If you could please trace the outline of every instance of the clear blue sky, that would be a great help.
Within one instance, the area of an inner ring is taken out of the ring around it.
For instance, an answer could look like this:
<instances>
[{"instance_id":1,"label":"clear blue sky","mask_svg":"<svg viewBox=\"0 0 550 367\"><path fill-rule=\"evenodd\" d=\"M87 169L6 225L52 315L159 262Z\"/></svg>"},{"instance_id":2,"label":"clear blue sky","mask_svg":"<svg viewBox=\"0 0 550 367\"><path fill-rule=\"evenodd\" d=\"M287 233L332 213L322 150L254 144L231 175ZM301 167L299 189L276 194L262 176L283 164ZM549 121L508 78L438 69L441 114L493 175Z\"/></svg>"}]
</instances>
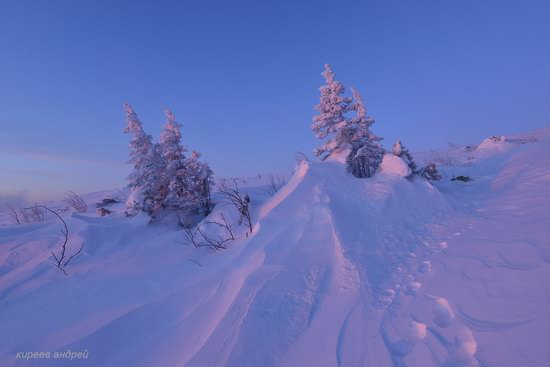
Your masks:
<instances>
[{"instance_id":1,"label":"clear blue sky","mask_svg":"<svg viewBox=\"0 0 550 367\"><path fill-rule=\"evenodd\" d=\"M163 121L161 103L173 109L183 126L183 139L188 146L201 152L218 175L244 175L291 169L295 151L311 152L316 143L309 128L318 94L323 63L330 63L344 85L357 87L363 94L369 113L376 118L375 132L386 138L386 146L399 137L414 150L442 147L449 142L474 143L489 135L512 133L550 125L550 2L546 0L474 0L452 1L433 0L311 1L288 0L268 1L148 1L0 0L0 190L3 196L27 192L34 201L72 190L83 192L125 185L128 136L123 135L122 101L133 103L148 132L157 138Z\"/></svg>"}]
</instances>

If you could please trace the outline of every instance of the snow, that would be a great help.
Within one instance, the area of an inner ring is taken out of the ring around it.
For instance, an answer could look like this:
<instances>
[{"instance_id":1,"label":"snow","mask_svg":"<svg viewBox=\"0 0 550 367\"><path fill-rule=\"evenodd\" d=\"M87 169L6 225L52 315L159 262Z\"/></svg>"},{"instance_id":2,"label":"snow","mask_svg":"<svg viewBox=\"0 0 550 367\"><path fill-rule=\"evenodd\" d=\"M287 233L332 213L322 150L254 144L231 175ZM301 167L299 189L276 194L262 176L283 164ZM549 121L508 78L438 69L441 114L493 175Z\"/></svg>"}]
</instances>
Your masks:
<instances>
[{"instance_id":1,"label":"snow","mask_svg":"<svg viewBox=\"0 0 550 367\"><path fill-rule=\"evenodd\" d=\"M411 321L409 332L409 340L413 341L414 342L419 342L427 337L427 325L419 322L413 321Z\"/></svg>"},{"instance_id":2,"label":"snow","mask_svg":"<svg viewBox=\"0 0 550 367\"><path fill-rule=\"evenodd\" d=\"M60 250L60 223L51 217L46 222L16 226L4 221L0 226L0 366L365 366L546 366L550 357L547 343L550 326L550 249L547 242L550 235L550 130L506 138L507 149L484 150L456 148L444 153L451 165L440 165L444 180L431 184L418 177L408 181L404 162L385 157L381 173L369 179L357 179L346 172L345 164L336 160L300 163L288 184L272 197L261 193L263 183L253 179L241 187L252 196L254 231L248 237L233 207L220 203L220 195L213 193L218 204L205 222L224 214L234 227L236 240L228 244L227 250L217 252L183 245L184 233L174 225L150 224L148 216L125 217L123 202L107 207L116 213L101 218L91 210L82 214L62 212L70 232L68 251L72 253L84 242L84 251L67 266L67 277L50 263L51 252ZM50 359L17 359L17 352L66 351L88 351L89 357L76 360ZM105 192L83 196L91 209L98 201L117 192ZM450 181L452 175L469 175L473 180L464 184ZM444 156L436 152L422 155L424 161ZM206 226L209 235L219 234L217 226Z\"/></svg>"},{"instance_id":3,"label":"snow","mask_svg":"<svg viewBox=\"0 0 550 367\"><path fill-rule=\"evenodd\" d=\"M501 152L505 150L509 147L509 145L506 141L506 138L502 136L498 137L490 137L485 139L478 145L476 149L479 151L494 151Z\"/></svg>"},{"instance_id":4,"label":"snow","mask_svg":"<svg viewBox=\"0 0 550 367\"><path fill-rule=\"evenodd\" d=\"M444 364L445 367L465 367L474 365L475 361L474 355L477 349L477 344L472 334L471 330L467 328L463 328L458 331L455 338L454 348L447 359Z\"/></svg>"},{"instance_id":5,"label":"snow","mask_svg":"<svg viewBox=\"0 0 550 367\"><path fill-rule=\"evenodd\" d=\"M388 153L384 155L382 162L380 166L380 171L387 174L395 175L401 177L405 177L409 176L412 172L410 168L404 160L396 155Z\"/></svg>"},{"instance_id":6,"label":"snow","mask_svg":"<svg viewBox=\"0 0 550 367\"><path fill-rule=\"evenodd\" d=\"M433 310L435 317L433 320L436 325L442 328L446 328L450 326L455 317L454 313L451 306L447 300L443 298L436 298L435 303Z\"/></svg>"},{"instance_id":7,"label":"snow","mask_svg":"<svg viewBox=\"0 0 550 367\"><path fill-rule=\"evenodd\" d=\"M342 164L346 164L346 162L347 158L350 153L351 149L348 145L343 148L338 150L333 151L326 159L326 161L331 162L337 162Z\"/></svg>"}]
</instances>

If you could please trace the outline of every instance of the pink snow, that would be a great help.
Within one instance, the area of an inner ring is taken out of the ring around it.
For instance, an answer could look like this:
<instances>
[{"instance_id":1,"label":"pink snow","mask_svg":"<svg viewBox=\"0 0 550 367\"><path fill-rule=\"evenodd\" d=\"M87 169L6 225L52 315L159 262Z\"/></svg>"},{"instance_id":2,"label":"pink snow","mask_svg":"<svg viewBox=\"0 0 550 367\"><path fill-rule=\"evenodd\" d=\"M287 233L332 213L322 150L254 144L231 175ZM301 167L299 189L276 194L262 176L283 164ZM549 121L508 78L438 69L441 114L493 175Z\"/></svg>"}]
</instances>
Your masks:
<instances>
[{"instance_id":1,"label":"pink snow","mask_svg":"<svg viewBox=\"0 0 550 367\"><path fill-rule=\"evenodd\" d=\"M234 224L237 238L226 251L216 252L182 245L183 233L175 226L147 224L147 216L125 217L123 205L114 206L115 215L100 217L93 213L63 213L70 231L70 251L84 243L84 251L67 267L67 277L51 264L51 252L59 249L59 223L55 221L17 226L9 224L3 215L0 232L0 366L351 366L545 366L550 358L547 342L550 328L550 246L550 139L550 130L506 138L507 149L487 151L458 149L445 153L454 158L439 166L444 179L431 184L413 175L408 181L401 162L386 157L380 173L369 179L357 179L348 174L342 161L302 162L287 185L272 197L262 194L261 184L246 187L252 198L255 229L250 236L238 223L238 215L231 206L218 205L207 221L223 213ZM17 360L17 351L67 351L89 351L89 358L70 361L49 359ZM108 193L85 196L90 208ZM466 183L450 181L452 175L469 175L473 180Z\"/></svg>"}]
</instances>

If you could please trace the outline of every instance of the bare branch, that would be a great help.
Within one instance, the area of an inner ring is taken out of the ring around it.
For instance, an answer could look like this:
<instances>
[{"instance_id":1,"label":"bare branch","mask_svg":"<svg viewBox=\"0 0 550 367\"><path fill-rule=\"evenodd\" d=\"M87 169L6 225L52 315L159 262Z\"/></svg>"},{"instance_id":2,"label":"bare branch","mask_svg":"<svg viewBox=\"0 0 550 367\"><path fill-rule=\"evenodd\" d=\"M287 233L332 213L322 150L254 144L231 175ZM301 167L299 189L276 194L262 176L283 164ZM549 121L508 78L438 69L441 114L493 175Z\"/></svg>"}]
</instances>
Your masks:
<instances>
[{"instance_id":1,"label":"bare branch","mask_svg":"<svg viewBox=\"0 0 550 367\"><path fill-rule=\"evenodd\" d=\"M218 251L226 249L226 243L235 240L235 238L231 228L225 217L221 213L222 222L210 221L203 222L206 224L214 224L225 229L228 233L229 237L225 238L223 237L219 239L214 238L207 235L204 231L201 224L197 225L194 229L187 227L184 228L185 235L187 240L185 244L194 246L195 248L204 247L208 248L214 251ZM198 238L196 237L201 236Z\"/></svg>"},{"instance_id":2,"label":"bare branch","mask_svg":"<svg viewBox=\"0 0 550 367\"><path fill-rule=\"evenodd\" d=\"M46 211L38 207L20 208L17 210L8 204L6 204L10 210L8 213L13 222L17 224L38 222L42 222L46 221Z\"/></svg>"},{"instance_id":3,"label":"bare branch","mask_svg":"<svg viewBox=\"0 0 550 367\"><path fill-rule=\"evenodd\" d=\"M28 211L24 208L20 208L19 211L21 215L21 217L25 223L29 223L31 222L31 218Z\"/></svg>"},{"instance_id":4,"label":"bare branch","mask_svg":"<svg viewBox=\"0 0 550 367\"><path fill-rule=\"evenodd\" d=\"M275 174L270 173L268 176L268 185L266 189L264 190L267 195L274 196L282 187L286 185L287 182L285 176L273 175Z\"/></svg>"},{"instance_id":5,"label":"bare branch","mask_svg":"<svg viewBox=\"0 0 550 367\"><path fill-rule=\"evenodd\" d=\"M68 275L68 274L64 268L57 263L55 263L56 267L60 269L64 274L64 275Z\"/></svg>"},{"instance_id":6,"label":"bare branch","mask_svg":"<svg viewBox=\"0 0 550 367\"><path fill-rule=\"evenodd\" d=\"M6 204L6 205L8 208L8 214L10 218L11 221L15 224L20 225L21 223L21 221L17 212L10 204Z\"/></svg>"},{"instance_id":7,"label":"bare branch","mask_svg":"<svg viewBox=\"0 0 550 367\"><path fill-rule=\"evenodd\" d=\"M234 178L233 183L233 187L228 186L224 180L220 180L220 191L238 211L240 215L240 224L245 220L250 233L252 233L253 229L249 207L251 201L250 196L246 193L242 193L239 188L236 180Z\"/></svg>"},{"instance_id":8,"label":"bare branch","mask_svg":"<svg viewBox=\"0 0 550 367\"><path fill-rule=\"evenodd\" d=\"M52 250L52 255L56 261L57 265L59 262L59 260L53 251Z\"/></svg>"},{"instance_id":9,"label":"bare branch","mask_svg":"<svg viewBox=\"0 0 550 367\"><path fill-rule=\"evenodd\" d=\"M195 260L193 259L188 259L188 261L192 262L200 266L201 267L202 267L204 266Z\"/></svg>"},{"instance_id":10,"label":"bare branch","mask_svg":"<svg viewBox=\"0 0 550 367\"><path fill-rule=\"evenodd\" d=\"M64 263L64 267L68 265L71 260L75 257L80 254L80 253L84 247L84 243L83 242L80 248L77 252L70 256L68 260Z\"/></svg>"},{"instance_id":11,"label":"bare branch","mask_svg":"<svg viewBox=\"0 0 550 367\"><path fill-rule=\"evenodd\" d=\"M188 241L187 243L192 245L197 248L199 247L199 243L195 240L196 231L197 230L193 231L189 228L184 228L184 231L186 235Z\"/></svg>"},{"instance_id":12,"label":"bare branch","mask_svg":"<svg viewBox=\"0 0 550 367\"><path fill-rule=\"evenodd\" d=\"M86 202L78 195L72 191L69 191L69 193L66 193L65 196L64 202L71 207L78 213L82 213L86 212L88 208Z\"/></svg>"},{"instance_id":13,"label":"bare branch","mask_svg":"<svg viewBox=\"0 0 550 367\"><path fill-rule=\"evenodd\" d=\"M62 246L61 252L58 256L52 251L52 255L55 260L54 264L66 275L68 275L65 269L69 262L81 252L84 246L84 243L77 252L71 256L65 262L69 231L66 223L60 215L55 211L45 206L39 205L29 208L24 209L26 210L43 209L43 213L49 212L55 215L62 223L63 227L60 231L64 237L64 240Z\"/></svg>"},{"instance_id":14,"label":"bare branch","mask_svg":"<svg viewBox=\"0 0 550 367\"><path fill-rule=\"evenodd\" d=\"M234 234L232 230L232 227L228 222L224 214L220 212L219 217L220 215L221 222L213 221L207 221L204 223L209 224L214 224L220 227L225 229L230 236L230 240L235 240Z\"/></svg>"}]
</instances>

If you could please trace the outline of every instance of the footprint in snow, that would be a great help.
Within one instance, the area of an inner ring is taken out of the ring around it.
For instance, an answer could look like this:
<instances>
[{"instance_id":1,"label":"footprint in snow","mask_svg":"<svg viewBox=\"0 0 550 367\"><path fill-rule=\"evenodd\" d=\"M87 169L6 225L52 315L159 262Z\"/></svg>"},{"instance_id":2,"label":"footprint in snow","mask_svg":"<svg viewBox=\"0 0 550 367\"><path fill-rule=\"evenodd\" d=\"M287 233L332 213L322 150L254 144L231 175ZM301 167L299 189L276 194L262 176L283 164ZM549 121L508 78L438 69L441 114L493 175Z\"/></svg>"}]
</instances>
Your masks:
<instances>
[{"instance_id":1,"label":"footprint in snow","mask_svg":"<svg viewBox=\"0 0 550 367\"><path fill-rule=\"evenodd\" d=\"M412 321L409 328L406 338L401 339L393 343L391 348L393 355L400 357L404 357L412 351L418 342L422 341L426 337L427 333L427 326L421 322Z\"/></svg>"},{"instance_id":2,"label":"footprint in snow","mask_svg":"<svg viewBox=\"0 0 550 367\"><path fill-rule=\"evenodd\" d=\"M455 316L450 304L445 298L436 298L433 310L435 316L433 320L436 325L442 328L446 328L450 326Z\"/></svg>"},{"instance_id":3,"label":"footprint in snow","mask_svg":"<svg viewBox=\"0 0 550 367\"><path fill-rule=\"evenodd\" d=\"M407 294L412 295L416 295L422 286L422 283L415 281L408 283L408 287Z\"/></svg>"},{"instance_id":4,"label":"footprint in snow","mask_svg":"<svg viewBox=\"0 0 550 367\"><path fill-rule=\"evenodd\" d=\"M477 343L470 329L466 327L463 327L456 332L454 345L450 348L449 355L443 366L446 367L463 367L476 366L478 365L474 355L477 349Z\"/></svg>"},{"instance_id":5,"label":"footprint in snow","mask_svg":"<svg viewBox=\"0 0 550 367\"><path fill-rule=\"evenodd\" d=\"M419 272L424 273L425 273L431 270L431 262L426 260L427 261L422 261L418 269Z\"/></svg>"},{"instance_id":6,"label":"footprint in snow","mask_svg":"<svg viewBox=\"0 0 550 367\"><path fill-rule=\"evenodd\" d=\"M378 301L379 306L383 307L388 305L391 304L395 296L395 290L391 289L386 289L381 295Z\"/></svg>"}]
</instances>

